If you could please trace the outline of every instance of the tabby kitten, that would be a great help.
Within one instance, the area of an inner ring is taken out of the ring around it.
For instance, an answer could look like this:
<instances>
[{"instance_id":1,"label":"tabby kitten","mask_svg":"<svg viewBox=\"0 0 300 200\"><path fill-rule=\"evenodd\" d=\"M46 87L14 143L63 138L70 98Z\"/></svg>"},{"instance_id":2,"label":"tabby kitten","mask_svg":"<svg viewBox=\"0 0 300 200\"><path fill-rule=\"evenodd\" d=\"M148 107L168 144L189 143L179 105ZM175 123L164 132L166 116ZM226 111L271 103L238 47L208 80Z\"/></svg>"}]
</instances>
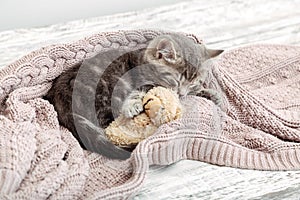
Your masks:
<instances>
[{"instance_id":1,"label":"tabby kitten","mask_svg":"<svg viewBox=\"0 0 300 200\"><path fill-rule=\"evenodd\" d=\"M99 54L78 64L64 72L54 81L52 87L45 98L51 102L58 114L58 118L60 123L71 131L82 146L87 149L101 154L110 158L127 159L131 152L114 145L105 137L104 130L114 118L123 113L126 117L131 118L143 111L142 98L148 90L156 86L161 86L172 89L182 96L190 94L204 96L212 100L217 104L221 103L217 92L211 89L204 88L203 84L207 76L208 70L205 66L205 61L222 53L222 50L213 50L207 49L204 45L195 43L191 39L179 34L159 36L152 40L145 49L141 49L133 51L119 50L113 50Z\"/></svg>"}]
</instances>

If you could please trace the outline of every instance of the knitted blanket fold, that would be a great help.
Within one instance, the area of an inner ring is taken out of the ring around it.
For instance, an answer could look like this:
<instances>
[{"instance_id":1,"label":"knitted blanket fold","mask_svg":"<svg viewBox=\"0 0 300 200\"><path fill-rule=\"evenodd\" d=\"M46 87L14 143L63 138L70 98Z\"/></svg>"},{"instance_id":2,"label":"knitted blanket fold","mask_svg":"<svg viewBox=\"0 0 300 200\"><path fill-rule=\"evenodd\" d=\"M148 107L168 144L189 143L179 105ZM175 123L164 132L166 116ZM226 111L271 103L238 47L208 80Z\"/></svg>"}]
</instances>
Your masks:
<instances>
[{"instance_id":1,"label":"knitted blanket fold","mask_svg":"<svg viewBox=\"0 0 300 200\"><path fill-rule=\"evenodd\" d=\"M59 125L56 112L51 104L42 98L51 87L51 83L62 71L95 54L113 48L123 48L132 49L145 47L148 41L161 34L169 34L163 31L140 30L136 31L122 31L110 33L101 33L70 44L54 45L35 51L0 70L0 98L1 104L0 127L0 199L75 199L128 198L141 187L150 164L167 165L183 159L193 159L218 165L259 170L300 170L300 47L279 45L253 45L230 50L208 64L212 69L207 85L221 91L223 102L221 109L205 98L190 96L181 99L186 111L181 119L161 126L154 135L139 143L130 159L123 161L108 159L100 155L83 150L69 131ZM198 43L202 42L192 35L185 35Z\"/></svg>"}]
</instances>

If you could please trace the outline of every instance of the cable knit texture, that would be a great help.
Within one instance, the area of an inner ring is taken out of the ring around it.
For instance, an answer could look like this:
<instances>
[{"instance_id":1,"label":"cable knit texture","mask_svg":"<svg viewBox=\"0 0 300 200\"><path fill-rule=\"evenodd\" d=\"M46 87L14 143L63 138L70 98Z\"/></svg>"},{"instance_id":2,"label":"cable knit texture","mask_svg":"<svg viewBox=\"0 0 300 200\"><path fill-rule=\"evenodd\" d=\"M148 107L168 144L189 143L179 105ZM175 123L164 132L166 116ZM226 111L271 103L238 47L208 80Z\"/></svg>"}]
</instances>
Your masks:
<instances>
[{"instance_id":1,"label":"cable knit texture","mask_svg":"<svg viewBox=\"0 0 300 200\"><path fill-rule=\"evenodd\" d=\"M41 98L51 88L51 81L67 68L97 53L113 48L135 49L145 47L148 41L160 34L167 34L163 31L139 30L137 31L122 31L110 33L101 33L70 44L54 45L37 50L11 64L0 71L0 98L1 102L0 131L0 199L74 199L127 198L139 189L144 180L149 166L154 164L167 165L183 159L192 159L219 165L242 168L264 170L296 170L300 168L300 47L275 45L252 45L227 51L218 59L208 63L212 69L207 84L221 92L223 103L220 108L204 98L190 96L180 99L186 111L181 119L161 126L156 133L139 144L129 159L125 161L111 160L97 154L82 150L70 132L59 125L56 113L51 104ZM202 42L192 35L186 35L198 43Z\"/></svg>"}]
</instances>

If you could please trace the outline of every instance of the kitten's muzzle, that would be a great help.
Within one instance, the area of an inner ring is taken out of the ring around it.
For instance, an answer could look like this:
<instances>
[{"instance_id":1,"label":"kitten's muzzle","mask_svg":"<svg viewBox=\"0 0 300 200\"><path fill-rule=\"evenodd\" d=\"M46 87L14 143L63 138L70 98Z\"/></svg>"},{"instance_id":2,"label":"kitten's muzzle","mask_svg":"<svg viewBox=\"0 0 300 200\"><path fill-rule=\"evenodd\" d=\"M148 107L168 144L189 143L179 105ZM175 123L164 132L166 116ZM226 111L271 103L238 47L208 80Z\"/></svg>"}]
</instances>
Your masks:
<instances>
[{"instance_id":1,"label":"kitten's muzzle","mask_svg":"<svg viewBox=\"0 0 300 200\"><path fill-rule=\"evenodd\" d=\"M183 97L188 95L190 91L188 87L182 87L178 88L178 93L179 97Z\"/></svg>"}]
</instances>

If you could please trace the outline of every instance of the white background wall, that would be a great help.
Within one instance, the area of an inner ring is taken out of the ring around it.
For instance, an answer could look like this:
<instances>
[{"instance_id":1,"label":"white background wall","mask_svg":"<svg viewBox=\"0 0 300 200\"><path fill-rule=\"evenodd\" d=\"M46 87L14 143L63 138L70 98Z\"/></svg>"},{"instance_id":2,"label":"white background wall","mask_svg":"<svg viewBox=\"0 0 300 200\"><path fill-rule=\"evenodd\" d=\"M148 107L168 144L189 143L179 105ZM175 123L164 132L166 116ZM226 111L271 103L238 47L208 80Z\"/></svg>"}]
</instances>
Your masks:
<instances>
[{"instance_id":1,"label":"white background wall","mask_svg":"<svg viewBox=\"0 0 300 200\"><path fill-rule=\"evenodd\" d=\"M52 24L74 20L113 14L123 12L133 11L161 6L178 2L183 0L108 0L0 0L0 31L19 28L24 28L44 26Z\"/></svg>"}]
</instances>

